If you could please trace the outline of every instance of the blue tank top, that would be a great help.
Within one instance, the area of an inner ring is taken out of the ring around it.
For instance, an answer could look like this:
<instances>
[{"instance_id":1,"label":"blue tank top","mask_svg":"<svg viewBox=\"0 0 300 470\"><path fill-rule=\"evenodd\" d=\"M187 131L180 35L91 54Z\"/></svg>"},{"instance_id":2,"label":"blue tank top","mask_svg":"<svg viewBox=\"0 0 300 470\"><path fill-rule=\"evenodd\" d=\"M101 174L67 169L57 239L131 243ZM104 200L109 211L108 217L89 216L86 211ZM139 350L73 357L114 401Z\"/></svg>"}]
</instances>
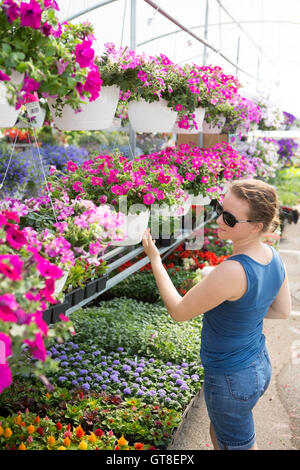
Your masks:
<instances>
[{"instance_id":1,"label":"blue tank top","mask_svg":"<svg viewBox=\"0 0 300 470\"><path fill-rule=\"evenodd\" d=\"M217 374L225 374L240 370L250 365L265 346L265 337L262 332L263 326L263 320L270 306L276 297L285 277L284 267L281 258L272 246L273 258L268 264L261 264L245 254L232 255L227 260L237 260L242 266L247 276L247 291L241 298L235 301L226 301L206 312L203 316L200 356L204 368L207 372Z\"/></svg>"}]
</instances>

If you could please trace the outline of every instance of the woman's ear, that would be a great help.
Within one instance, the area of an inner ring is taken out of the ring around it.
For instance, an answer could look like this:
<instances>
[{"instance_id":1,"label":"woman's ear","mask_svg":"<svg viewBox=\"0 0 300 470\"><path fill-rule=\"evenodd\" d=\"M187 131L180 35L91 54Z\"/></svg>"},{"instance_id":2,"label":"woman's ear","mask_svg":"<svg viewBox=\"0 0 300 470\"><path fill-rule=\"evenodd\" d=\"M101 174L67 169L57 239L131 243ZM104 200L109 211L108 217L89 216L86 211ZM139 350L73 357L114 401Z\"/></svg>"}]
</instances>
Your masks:
<instances>
[{"instance_id":1,"label":"woman's ear","mask_svg":"<svg viewBox=\"0 0 300 470\"><path fill-rule=\"evenodd\" d=\"M263 228L263 226L264 226L262 222L255 222L257 223L253 223L253 226L254 230L252 230L253 232L258 233L262 232Z\"/></svg>"}]
</instances>

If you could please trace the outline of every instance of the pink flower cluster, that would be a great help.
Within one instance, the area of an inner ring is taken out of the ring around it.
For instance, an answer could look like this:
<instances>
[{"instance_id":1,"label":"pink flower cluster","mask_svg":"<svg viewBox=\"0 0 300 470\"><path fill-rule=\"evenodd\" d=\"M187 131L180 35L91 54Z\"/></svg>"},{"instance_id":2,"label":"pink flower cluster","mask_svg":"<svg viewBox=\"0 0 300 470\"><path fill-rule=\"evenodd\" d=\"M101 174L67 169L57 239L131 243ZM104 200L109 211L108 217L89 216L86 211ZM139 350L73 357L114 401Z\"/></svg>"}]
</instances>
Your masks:
<instances>
[{"instance_id":1,"label":"pink flower cluster","mask_svg":"<svg viewBox=\"0 0 300 470\"><path fill-rule=\"evenodd\" d=\"M14 336L10 336L10 327L14 324L23 325L29 328L24 330L22 337L23 341L29 348L34 358L42 361L46 360L46 351L43 340L47 336L48 328L42 317L43 313L47 306L46 302L54 303L56 302L52 295L55 289L54 281L64 275L62 270L41 255L36 247L29 242L26 231L19 229L19 217L15 213L5 210L0 212L0 320L4 330L0 333L2 341L8 346L5 357L12 356L14 347ZM0 392L11 384L12 378L8 363L0 364ZM34 331L34 339L29 338ZM31 331L34 324L35 329Z\"/></svg>"}]
</instances>

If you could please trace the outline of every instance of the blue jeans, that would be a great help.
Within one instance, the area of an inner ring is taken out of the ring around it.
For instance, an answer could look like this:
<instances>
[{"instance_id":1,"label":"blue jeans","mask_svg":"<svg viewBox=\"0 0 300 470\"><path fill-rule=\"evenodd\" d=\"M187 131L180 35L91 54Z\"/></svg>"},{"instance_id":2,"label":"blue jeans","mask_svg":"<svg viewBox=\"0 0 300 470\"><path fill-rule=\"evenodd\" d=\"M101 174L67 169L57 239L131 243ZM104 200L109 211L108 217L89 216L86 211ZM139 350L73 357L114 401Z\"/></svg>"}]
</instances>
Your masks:
<instances>
[{"instance_id":1,"label":"blue jeans","mask_svg":"<svg viewBox=\"0 0 300 470\"><path fill-rule=\"evenodd\" d=\"M256 440L252 410L269 385L272 372L272 368L266 347L265 346L250 366L236 372L228 374L211 374L206 372L204 367L204 395L209 417L215 432L218 443L220 449L237 450L246 450L251 448L254 444Z\"/></svg>"}]
</instances>

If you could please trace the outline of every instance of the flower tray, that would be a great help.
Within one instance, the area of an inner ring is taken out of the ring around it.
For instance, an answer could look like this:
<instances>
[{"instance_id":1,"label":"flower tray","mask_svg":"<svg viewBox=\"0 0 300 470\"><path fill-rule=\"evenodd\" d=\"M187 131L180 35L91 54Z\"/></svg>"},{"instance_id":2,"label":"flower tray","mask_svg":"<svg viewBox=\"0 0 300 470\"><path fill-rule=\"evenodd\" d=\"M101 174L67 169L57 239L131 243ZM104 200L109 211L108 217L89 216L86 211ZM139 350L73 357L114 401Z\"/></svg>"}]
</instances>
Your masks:
<instances>
[{"instance_id":1,"label":"flower tray","mask_svg":"<svg viewBox=\"0 0 300 470\"><path fill-rule=\"evenodd\" d=\"M97 289L97 280L93 280L89 282L88 282L85 287L84 298L86 298L90 297L96 293Z\"/></svg>"},{"instance_id":2,"label":"flower tray","mask_svg":"<svg viewBox=\"0 0 300 470\"><path fill-rule=\"evenodd\" d=\"M173 237L171 237L167 239L159 238L158 241L160 247L167 247L172 245L175 241L175 237L171 236Z\"/></svg>"},{"instance_id":3,"label":"flower tray","mask_svg":"<svg viewBox=\"0 0 300 470\"><path fill-rule=\"evenodd\" d=\"M106 286L108 278L108 274L104 274L101 278L99 278L96 280L97 282L96 292L100 292L106 288Z\"/></svg>"},{"instance_id":4,"label":"flower tray","mask_svg":"<svg viewBox=\"0 0 300 470\"><path fill-rule=\"evenodd\" d=\"M59 315L62 314L64 314L69 307L69 302L65 302L61 304L56 304L52 309L52 314L51 323L56 323L54 322L60 321Z\"/></svg>"},{"instance_id":5,"label":"flower tray","mask_svg":"<svg viewBox=\"0 0 300 470\"><path fill-rule=\"evenodd\" d=\"M72 301L71 306L74 306L81 302L83 299L84 301L85 289L86 288L77 288L71 292L72 294Z\"/></svg>"}]
</instances>

